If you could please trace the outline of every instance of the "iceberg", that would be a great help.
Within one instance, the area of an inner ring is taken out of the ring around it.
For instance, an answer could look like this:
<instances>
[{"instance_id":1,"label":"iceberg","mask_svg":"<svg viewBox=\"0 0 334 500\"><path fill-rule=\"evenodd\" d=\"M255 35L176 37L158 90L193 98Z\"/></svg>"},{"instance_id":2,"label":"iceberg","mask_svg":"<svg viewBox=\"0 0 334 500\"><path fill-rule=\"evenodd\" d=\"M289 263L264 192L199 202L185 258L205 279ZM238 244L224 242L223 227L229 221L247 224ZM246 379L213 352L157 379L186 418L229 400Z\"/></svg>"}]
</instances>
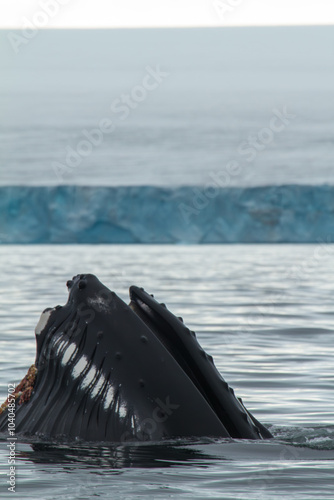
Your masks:
<instances>
[{"instance_id":1,"label":"iceberg","mask_svg":"<svg viewBox=\"0 0 334 500\"><path fill-rule=\"evenodd\" d=\"M183 186L175 188L166 188L150 186L98 187L68 185L70 186L0 186L0 242L4 244L67 243L148 243L152 244L189 243L290 243L332 242L334 238L334 186L325 185L319 186L293 185L254 187L237 187L223 188L217 187Z\"/></svg>"}]
</instances>

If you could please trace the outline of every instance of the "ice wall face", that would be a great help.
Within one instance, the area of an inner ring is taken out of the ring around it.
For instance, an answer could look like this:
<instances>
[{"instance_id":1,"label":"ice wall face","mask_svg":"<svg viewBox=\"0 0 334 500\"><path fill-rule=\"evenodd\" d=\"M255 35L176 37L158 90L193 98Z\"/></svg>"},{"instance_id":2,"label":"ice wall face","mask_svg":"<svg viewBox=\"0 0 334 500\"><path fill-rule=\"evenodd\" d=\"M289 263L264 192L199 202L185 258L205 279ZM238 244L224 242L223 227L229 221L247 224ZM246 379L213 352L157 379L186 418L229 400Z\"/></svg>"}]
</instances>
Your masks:
<instances>
[{"instance_id":1,"label":"ice wall face","mask_svg":"<svg viewBox=\"0 0 334 500\"><path fill-rule=\"evenodd\" d=\"M43 187L10 186L0 187L0 243L242 243L313 242L334 240L334 186L307 186L295 185L246 188L219 188L213 185L209 188L185 187L170 189L151 187L93 187L71 186Z\"/></svg>"}]
</instances>

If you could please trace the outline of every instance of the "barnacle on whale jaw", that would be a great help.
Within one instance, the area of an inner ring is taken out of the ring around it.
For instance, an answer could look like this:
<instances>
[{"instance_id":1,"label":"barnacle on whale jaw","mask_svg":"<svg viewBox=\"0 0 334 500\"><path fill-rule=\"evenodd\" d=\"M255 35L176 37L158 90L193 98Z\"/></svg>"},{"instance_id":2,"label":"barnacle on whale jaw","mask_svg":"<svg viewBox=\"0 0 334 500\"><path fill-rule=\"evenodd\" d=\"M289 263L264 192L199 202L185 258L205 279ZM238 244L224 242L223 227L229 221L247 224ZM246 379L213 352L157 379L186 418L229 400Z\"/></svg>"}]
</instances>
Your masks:
<instances>
[{"instance_id":1,"label":"barnacle on whale jaw","mask_svg":"<svg viewBox=\"0 0 334 500\"><path fill-rule=\"evenodd\" d=\"M28 402L31 396L34 386L37 374L37 370L34 364L32 364L27 373L21 381L16 387L12 395L15 399L18 405ZM8 406L8 397L5 402L1 405L0 410L0 415L5 411Z\"/></svg>"}]
</instances>

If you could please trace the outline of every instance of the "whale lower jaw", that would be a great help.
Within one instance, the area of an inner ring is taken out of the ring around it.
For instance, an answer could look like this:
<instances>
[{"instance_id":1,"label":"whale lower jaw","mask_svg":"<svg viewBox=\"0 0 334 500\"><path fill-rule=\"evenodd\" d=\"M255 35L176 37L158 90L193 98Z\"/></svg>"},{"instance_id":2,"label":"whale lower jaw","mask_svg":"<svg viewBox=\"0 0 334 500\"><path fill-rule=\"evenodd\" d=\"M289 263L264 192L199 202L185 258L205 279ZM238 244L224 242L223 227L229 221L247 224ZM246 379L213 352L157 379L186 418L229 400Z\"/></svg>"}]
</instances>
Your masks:
<instances>
[{"instance_id":1,"label":"whale lower jaw","mask_svg":"<svg viewBox=\"0 0 334 500\"><path fill-rule=\"evenodd\" d=\"M235 397L234 392L225 381L216 368L212 357L206 353L196 339L196 334L184 325L182 318L178 318L169 311L166 306L155 301L153 296L146 293L143 289L133 286L130 289L130 306L142 320L152 331L171 354L196 387L219 418L230 437L237 438L263 439L272 437L271 433L259 422L251 414L245 407L241 399Z\"/></svg>"}]
</instances>

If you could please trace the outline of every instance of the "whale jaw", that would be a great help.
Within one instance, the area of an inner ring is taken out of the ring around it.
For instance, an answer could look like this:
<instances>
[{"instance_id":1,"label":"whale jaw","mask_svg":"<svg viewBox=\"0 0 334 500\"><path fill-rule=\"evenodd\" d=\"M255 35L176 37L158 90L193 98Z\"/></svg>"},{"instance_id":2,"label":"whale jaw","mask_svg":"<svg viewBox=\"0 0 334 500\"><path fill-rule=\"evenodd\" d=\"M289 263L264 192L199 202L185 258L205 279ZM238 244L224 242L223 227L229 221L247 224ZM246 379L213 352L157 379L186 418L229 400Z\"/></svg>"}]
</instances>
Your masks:
<instances>
[{"instance_id":1,"label":"whale jaw","mask_svg":"<svg viewBox=\"0 0 334 500\"><path fill-rule=\"evenodd\" d=\"M177 437L194 437L203 436L259 439L272 437L269 431L250 414L215 368L212 357L206 354L190 330L162 304L158 303L142 289L134 286L130 288L130 305L124 302L91 274L81 274L68 281L69 296L66 305L44 310L36 329L36 378L30 397L18 406L16 414L16 432L53 438L77 439L111 442L142 441L156 441ZM0 430L5 429L5 412L0 417Z\"/></svg>"}]
</instances>

